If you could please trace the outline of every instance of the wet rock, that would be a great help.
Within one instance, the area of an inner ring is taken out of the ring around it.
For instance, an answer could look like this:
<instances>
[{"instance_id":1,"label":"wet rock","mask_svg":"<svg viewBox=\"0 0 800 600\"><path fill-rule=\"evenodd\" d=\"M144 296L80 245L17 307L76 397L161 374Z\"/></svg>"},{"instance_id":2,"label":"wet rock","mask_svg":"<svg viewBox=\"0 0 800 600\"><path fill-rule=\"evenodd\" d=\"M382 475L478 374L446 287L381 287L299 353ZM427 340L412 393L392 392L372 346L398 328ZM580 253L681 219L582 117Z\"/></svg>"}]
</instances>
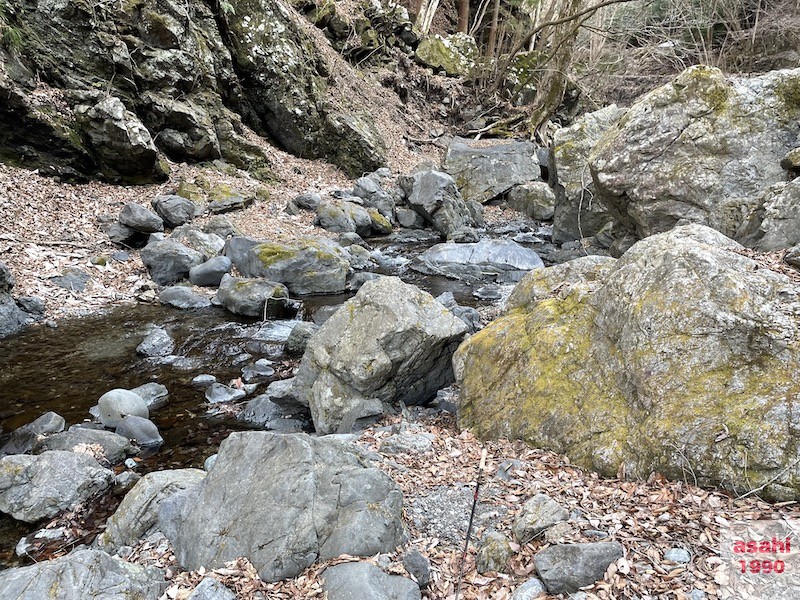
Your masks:
<instances>
[{"instance_id":1,"label":"wet rock","mask_svg":"<svg viewBox=\"0 0 800 600\"><path fill-rule=\"evenodd\" d=\"M347 274L350 266L344 249L333 241L325 238L309 237L302 237L293 242L285 244L269 242L260 244L251 248L241 263L234 263L242 275L249 277L261 277L284 284L294 294L314 294L337 293L345 290Z\"/></svg>"},{"instance_id":2,"label":"wet rock","mask_svg":"<svg viewBox=\"0 0 800 600\"><path fill-rule=\"evenodd\" d=\"M313 438L300 434L274 434L266 432L235 432L222 442L216 464L203 481L170 512L162 508L162 519L171 517L172 525L164 530L173 545L179 564L188 569L217 567L238 556L247 557L255 566L263 580L269 582L295 576L315 562L338 556L343 553L360 556L392 551L402 542L402 495L394 482L378 469L365 467L357 447L332 438ZM267 521L271 524L267 530L262 525Z\"/></svg>"},{"instance_id":3,"label":"wet rock","mask_svg":"<svg viewBox=\"0 0 800 600\"><path fill-rule=\"evenodd\" d=\"M510 542L507 537L496 531L490 531L484 537L476 558L476 568L478 573L483 574L491 572L505 572L508 562L514 554Z\"/></svg>"},{"instance_id":4,"label":"wet rock","mask_svg":"<svg viewBox=\"0 0 800 600\"><path fill-rule=\"evenodd\" d=\"M347 287L348 291L358 291L367 281L371 281L384 276L382 275L369 272L357 272L348 280Z\"/></svg>"},{"instance_id":5,"label":"wet rock","mask_svg":"<svg viewBox=\"0 0 800 600\"><path fill-rule=\"evenodd\" d=\"M157 447L163 445L163 439L160 434L157 427L153 422L146 418L133 415L125 415L116 427L115 433L135 442L140 446L146 448Z\"/></svg>"},{"instance_id":6,"label":"wet rock","mask_svg":"<svg viewBox=\"0 0 800 600\"><path fill-rule=\"evenodd\" d=\"M421 596L419 585L408 579L400 576L388 575L379 568L369 563L356 563L350 562L329 567L322 573L323 583L323 589L327 594L328 600L347 600L356 597L362 600L419 600Z\"/></svg>"},{"instance_id":7,"label":"wet rock","mask_svg":"<svg viewBox=\"0 0 800 600\"><path fill-rule=\"evenodd\" d=\"M54 412L48 412L33 421L14 430L0 450L0 456L8 454L21 454L30 452L36 444L40 437L51 434L63 431L65 426L65 422L64 418Z\"/></svg>"},{"instance_id":8,"label":"wet rock","mask_svg":"<svg viewBox=\"0 0 800 600\"><path fill-rule=\"evenodd\" d=\"M192 284L199 286L203 286L218 287L224 275L230 273L232 266L231 260L225 256L216 256L199 265L191 268L189 272L189 278Z\"/></svg>"},{"instance_id":9,"label":"wet rock","mask_svg":"<svg viewBox=\"0 0 800 600\"><path fill-rule=\"evenodd\" d=\"M529 142L518 142L506 143L485 148L473 148L468 140L455 137L448 147L443 170L452 176L462 197L466 200L474 200L482 204L501 195L516 185L540 180L541 174L535 145Z\"/></svg>"},{"instance_id":10,"label":"wet rock","mask_svg":"<svg viewBox=\"0 0 800 600\"><path fill-rule=\"evenodd\" d=\"M523 505L521 512L513 524L513 533L520 544L528 543L541 533L550 527L569 518L569 512L546 494L537 494Z\"/></svg>"},{"instance_id":11,"label":"wet rock","mask_svg":"<svg viewBox=\"0 0 800 600\"><path fill-rule=\"evenodd\" d=\"M170 286L160 292L158 298L161 303L180 309L186 309L205 308L211 306L210 300L206 297L196 293L186 286Z\"/></svg>"},{"instance_id":12,"label":"wet rock","mask_svg":"<svg viewBox=\"0 0 800 600\"><path fill-rule=\"evenodd\" d=\"M616 542L598 542L594 543L566 544L553 545L534 555L534 562L537 573L550 594L556 594L577 592L580 588L590 585L603 578L606 570L610 564L623 556L622 546Z\"/></svg>"},{"instance_id":13,"label":"wet rock","mask_svg":"<svg viewBox=\"0 0 800 600\"><path fill-rule=\"evenodd\" d=\"M159 215L136 203L129 203L124 206L119 215L119 222L123 225L141 233L155 233L164 231L164 223Z\"/></svg>"},{"instance_id":14,"label":"wet rock","mask_svg":"<svg viewBox=\"0 0 800 600\"><path fill-rule=\"evenodd\" d=\"M141 257L153 280L160 285L169 285L187 278L191 268L200 264L204 261L202 254L177 241L169 239L150 243L141 250Z\"/></svg>"},{"instance_id":15,"label":"wet rock","mask_svg":"<svg viewBox=\"0 0 800 600\"><path fill-rule=\"evenodd\" d=\"M142 342L137 346L136 351L140 355L148 357L162 357L172 354L175 348L175 342L166 330L162 327L154 327L146 336Z\"/></svg>"},{"instance_id":16,"label":"wet rock","mask_svg":"<svg viewBox=\"0 0 800 600\"><path fill-rule=\"evenodd\" d=\"M400 184L406 194L408 206L419 214L425 222L430 224L445 238L458 230L475 225L472 216L456 186L454 179L446 173L433 170L417 172L409 176L400 178Z\"/></svg>"},{"instance_id":17,"label":"wet rock","mask_svg":"<svg viewBox=\"0 0 800 600\"><path fill-rule=\"evenodd\" d=\"M319 330L319 326L314 323L306 321L299 321L292 329L292 331L287 340L284 348L287 353L293 355L302 355L305 351L308 342L312 335Z\"/></svg>"},{"instance_id":18,"label":"wet rock","mask_svg":"<svg viewBox=\"0 0 800 600\"><path fill-rule=\"evenodd\" d=\"M480 314L475 308L458 305L451 292L445 292L435 299L444 306L455 316L465 323L468 329L468 333L473 333L481 328L481 318Z\"/></svg>"},{"instance_id":19,"label":"wet rock","mask_svg":"<svg viewBox=\"0 0 800 600\"><path fill-rule=\"evenodd\" d=\"M284 315L289 297L288 289L282 284L262 278L254 279L233 277L227 274L222 279L217 293L217 297L225 308L235 314L253 317L272 317Z\"/></svg>"},{"instance_id":20,"label":"wet rock","mask_svg":"<svg viewBox=\"0 0 800 600\"><path fill-rule=\"evenodd\" d=\"M186 600L236 600L236 594L219 581L211 576L206 576L200 582Z\"/></svg>"},{"instance_id":21,"label":"wet rock","mask_svg":"<svg viewBox=\"0 0 800 600\"><path fill-rule=\"evenodd\" d=\"M62 275L49 278L49 281L55 285L71 291L82 292L84 291L88 282L92 278L89 274L81 269L75 268L68 268L63 271Z\"/></svg>"},{"instance_id":22,"label":"wet rock","mask_svg":"<svg viewBox=\"0 0 800 600\"><path fill-rule=\"evenodd\" d=\"M52 517L62 510L71 508L108 487L113 479L113 472L100 466L97 461L85 454L59 451L49 451L39 455L13 455L0 458L0 512L8 514L15 519L31 523L46 518Z\"/></svg>"},{"instance_id":23,"label":"wet rock","mask_svg":"<svg viewBox=\"0 0 800 600\"><path fill-rule=\"evenodd\" d=\"M124 461L126 457L134 455L138 452L130 443L128 439L109 431L73 426L69 430L46 437L35 445L34 453L38 454L48 451L66 451L73 452L82 451L87 446L99 446L102 450L102 454L108 462L108 464L115 465Z\"/></svg>"},{"instance_id":24,"label":"wet rock","mask_svg":"<svg viewBox=\"0 0 800 600\"><path fill-rule=\"evenodd\" d=\"M385 277L364 284L355 297L347 301L310 340L295 379L293 389L300 401L309 406L317 433L325 434L349 430L357 420L383 413L383 402L424 403L451 381L450 357L466 331L464 323L454 317L428 294L393 277Z\"/></svg>"},{"instance_id":25,"label":"wet rock","mask_svg":"<svg viewBox=\"0 0 800 600\"><path fill-rule=\"evenodd\" d=\"M237 388L232 388L220 383L212 383L206 390L205 395L206 401L212 404L216 403L237 401L247 396L244 390Z\"/></svg>"},{"instance_id":26,"label":"wet rock","mask_svg":"<svg viewBox=\"0 0 800 600\"><path fill-rule=\"evenodd\" d=\"M275 370L272 367L272 362L267 359L261 358L251 365L247 365L242 368L242 377L243 381L248 382L259 379L270 377L275 374Z\"/></svg>"},{"instance_id":27,"label":"wet rock","mask_svg":"<svg viewBox=\"0 0 800 600\"><path fill-rule=\"evenodd\" d=\"M553 241L558 244L594 235L605 227L612 219L606 208L596 196L596 191L589 167L589 158L592 149L609 129L625 114L626 109L612 105L581 116L571 126L559 129L554 133L552 163L550 167L550 179L554 184L556 199L553 220Z\"/></svg>"},{"instance_id":28,"label":"wet rock","mask_svg":"<svg viewBox=\"0 0 800 600\"><path fill-rule=\"evenodd\" d=\"M149 418L149 411L146 402L137 394L128 390L122 389L114 389L102 395L98 401L100 420L105 427L117 427L125 416L129 415L133 415L145 418Z\"/></svg>"},{"instance_id":29,"label":"wet rock","mask_svg":"<svg viewBox=\"0 0 800 600\"><path fill-rule=\"evenodd\" d=\"M412 548L403 555L402 562L405 569L415 580L421 588L427 587L430 582L430 562L428 558L421 553L416 548Z\"/></svg>"},{"instance_id":30,"label":"wet rock","mask_svg":"<svg viewBox=\"0 0 800 600\"><path fill-rule=\"evenodd\" d=\"M217 381L217 379L215 376L208 374L202 374L193 378L191 383L194 386L202 388L206 388Z\"/></svg>"},{"instance_id":31,"label":"wet rock","mask_svg":"<svg viewBox=\"0 0 800 600\"><path fill-rule=\"evenodd\" d=\"M104 532L97 537L96 546L106 551L113 552L126 545L133 546L153 532L157 527L159 507L164 500L180 491L190 488L200 482L205 475L204 471L197 469L180 469L153 472L144 475L126 495L117 509L108 520Z\"/></svg>"},{"instance_id":32,"label":"wet rock","mask_svg":"<svg viewBox=\"0 0 800 600\"><path fill-rule=\"evenodd\" d=\"M451 278L475 281L493 275L506 274L520 280L528 270L544 268L544 264L536 252L507 239L484 239L477 243L469 244L444 243L435 245L419 255L412 265L412 269L425 273L445 276Z\"/></svg>"},{"instance_id":33,"label":"wet rock","mask_svg":"<svg viewBox=\"0 0 800 600\"><path fill-rule=\"evenodd\" d=\"M545 182L538 181L514 186L508 193L507 201L509 206L536 220L548 220L553 219L556 200L555 194Z\"/></svg>"},{"instance_id":34,"label":"wet rock","mask_svg":"<svg viewBox=\"0 0 800 600\"><path fill-rule=\"evenodd\" d=\"M129 390L141 397L147 405L149 411L158 410L167 404L169 393L168 389L162 384L154 382L150 382Z\"/></svg>"},{"instance_id":35,"label":"wet rock","mask_svg":"<svg viewBox=\"0 0 800 600\"><path fill-rule=\"evenodd\" d=\"M194 219L196 212L196 206L194 202L188 199L178 195L160 195L153 199L151 203L154 209L158 215L168 227L172 228L183 225L190 222Z\"/></svg>"},{"instance_id":36,"label":"wet rock","mask_svg":"<svg viewBox=\"0 0 800 600\"><path fill-rule=\"evenodd\" d=\"M7 569L0 572L0 587L8 598L44 598L53 597L53 590L57 591L59 600L83 600L90 598L97 600L116 600L120 598L158 598L166 587L163 572L153 567L145 567L129 563L98 550L85 549L76 551L57 559L42 561L30 566Z\"/></svg>"}]
</instances>

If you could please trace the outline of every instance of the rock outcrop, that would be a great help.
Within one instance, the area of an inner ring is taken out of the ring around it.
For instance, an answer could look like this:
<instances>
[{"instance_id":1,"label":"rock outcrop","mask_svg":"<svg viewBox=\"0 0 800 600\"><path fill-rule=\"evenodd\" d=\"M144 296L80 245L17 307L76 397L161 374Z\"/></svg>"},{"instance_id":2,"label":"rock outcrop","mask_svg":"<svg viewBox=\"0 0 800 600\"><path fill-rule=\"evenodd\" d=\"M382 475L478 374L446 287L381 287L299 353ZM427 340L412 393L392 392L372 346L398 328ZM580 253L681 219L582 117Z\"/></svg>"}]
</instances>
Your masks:
<instances>
[{"instance_id":1,"label":"rock outcrop","mask_svg":"<svg viewBox=\"0 0 800 600\"><path fill-rule=\"evenodd\" d=\"M764 485L764 495L776 498L800 498L796 458L799 443L791 416L798 408L798 386L795 374L800 366L800 288L787 277L764 268L739 253L743 247L711 228L694 224L641 240L619 259L587 257L578 267L573 263L530 273L509 298L509 312L463 344L453 360L461 387L460 423L487 437L506 436L564 453L577 463L612 477L621 470L631 477L645 478L654 471L679 480L690 471L701 485L714 485L741 491Z\"/></svg>"},{"instance_id":2,"label":"rock outcrop","mask_svg":"<svg viewBox=\"0 0 800 600\"><path fill-rule=\"evenodd\" d=\"M403 540L401 513L403 496L394 482L382 472L365 464L357 447L334 438L314 438L301 434L275 434L264 432L231 433L221 445L216 463L201 483L183 496L172 507L162 506L160 526L173 544L178 562L187 569L212 568L239 557L246 557L254 564L263 580L268 582L294 576L315 562L345 554L370 556L380 552L392 552Z\"/></svg>"},{"instance_id":3,"label":"rock outcrop","mask_svg":"<svg viewBox=\"0 0 800 600\"><path fill-rule=\"evenodd\" d=\"M422 404L452 381L451 356L468 327L427 293L394 277L384 277L365 283L356 295L335 312L309 341L293 385L293 390L298 399L310 408L316 431L322 434L349 431L359 419L381 414L386 403Z\"/></svg>"}]
</instances>

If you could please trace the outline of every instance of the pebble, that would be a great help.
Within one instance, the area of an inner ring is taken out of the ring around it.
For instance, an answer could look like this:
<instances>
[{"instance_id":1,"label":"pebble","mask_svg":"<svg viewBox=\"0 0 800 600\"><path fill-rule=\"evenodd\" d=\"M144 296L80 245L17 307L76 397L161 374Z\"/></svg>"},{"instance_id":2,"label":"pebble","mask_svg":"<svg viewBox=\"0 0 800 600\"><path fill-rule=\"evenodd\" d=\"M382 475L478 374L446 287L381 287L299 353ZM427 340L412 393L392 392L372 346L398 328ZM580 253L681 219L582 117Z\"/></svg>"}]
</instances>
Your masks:
<instances>
[{"instance_id":1,"label":"pebble","mask_svg":"<svg viewBox=\"0 0 800 600\"><path fill-rule=\"evenodd\" d=\"M138 464L134 459L130 458L129 458L124 461L124 463L125 467L129 469L134 469L138 468Z\"/></svg>"},{"instance_id":2,"label":"pebble","mask_svg":"<svg viewBox=\"0 0 800 600\"><path fill-rule=\"evenodd\" d=\"M688 564L691 560L691 556L689 552L683 548L679 548L675 547L667 551L664 556L665 560L680 564Z\"/></svg>"},{"instance_id":3,"label":"pebble","mask_svg":"<svg viewBox=\"0 0 800 600\"><path fill-rule=\"evenodd\" d=\"M213 375L207 374L202 374L193 378L191 382L193 386L202 388L206 388L213 384L217 382L217 378Z\"/></svg>"}]
</instances>

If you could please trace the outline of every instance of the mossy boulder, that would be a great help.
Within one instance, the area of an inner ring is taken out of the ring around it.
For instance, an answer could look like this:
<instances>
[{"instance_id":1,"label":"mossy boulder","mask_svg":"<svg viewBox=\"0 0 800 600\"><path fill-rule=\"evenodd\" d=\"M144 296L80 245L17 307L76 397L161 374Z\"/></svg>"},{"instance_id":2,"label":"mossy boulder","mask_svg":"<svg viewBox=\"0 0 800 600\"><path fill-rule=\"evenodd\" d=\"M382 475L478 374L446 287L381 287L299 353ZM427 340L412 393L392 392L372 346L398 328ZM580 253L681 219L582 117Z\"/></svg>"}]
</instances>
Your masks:
<instances>
[{"instance_id":1,"label":"mossy boulder","mask_svg":"<svg viewBox=\"0 0 800 600\"><path fill-rule=\"evenodd\" d=\"M252 317L269 318L277 318L286 316L289 297L289 292L283 284L263 278L240 278L226 274L222 277L217 294L217 298L226 309L235 314Z\"/></svg>"},{"instance_id":2,"label":"mossy boulder","mask_svg":"<svg viewBox=\"0 0 800 600\"><path fill-rule=\"evenodd\" d=\"M240 272L247 277L262 277L285 284L292 293L301 295L335 293L343 292L346 287L346 279L350 266L346 253L336 242L325 238L311 237L302 237L291 243L264 242L253 246L236 265Z\"/></svg>"},{"instance_id":3,"label":"mossy boulder","mask_svg":"<svg viewBox=\"0 0 800 600\"><path fill-rule=\"evenodd\" d=\"M667 230L679 223L699 223L708 225L728 236L735 237L745 218L755 207L762 190L785 179L786 174L780 164L787 152L795 147L800 129L800 104L793 91L800 88L800 69L776 71L750 78L725 76L716 68L696 66L686 70L669 83L644 96L600 139L591 152L589 163L598 198L617 222L640 238Z\"/></svg>"},{"instance_id":4,"label":"mossy boulder","mask_svg":"<svg viewBox=\"0 0 800 600\"><path fill-rule=\"evenodd\" d=\"M800 409L800 387L796 375L800 366L800 287L785 276L763 268L741 254L742 246L706 226L688 225L637 242L620 260L596 258L571 267L566 265L529 273L509 300L509 312L462 344L453 360L461 392L458 421L484 438L507 437L566 454L575 463L609 476L647 477L653 472L741 492L765 486L761 494L769 498L800 499L800 467L795 463L800 441L791 416Z\"/></svg>"},{"instance_id":5,"label":"mossy boulder","mask_svg":"<svg viewBox=\"0 0 800 600\"><path fill-rule=\"evenodd\" d=\"M419 63L434 69L444 70L447 74L453 76L468 75L475 66L475 61L479 54L475 39L463 33L457 33L449 36L432 35L422 39L416 50L416 58Z\"/></svg>"}]
</instances>

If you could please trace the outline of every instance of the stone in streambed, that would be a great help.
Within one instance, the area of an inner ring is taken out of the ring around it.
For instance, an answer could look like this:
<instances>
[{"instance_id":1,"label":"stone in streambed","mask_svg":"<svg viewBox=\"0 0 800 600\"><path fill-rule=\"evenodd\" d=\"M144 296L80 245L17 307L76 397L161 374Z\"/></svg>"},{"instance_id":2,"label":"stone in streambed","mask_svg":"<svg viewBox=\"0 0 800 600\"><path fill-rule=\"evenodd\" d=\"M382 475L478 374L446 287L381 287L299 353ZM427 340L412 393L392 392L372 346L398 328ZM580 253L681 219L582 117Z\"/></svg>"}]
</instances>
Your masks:
<instances>
[{"instance_id":1,"label":"stone in streambed","mask_svg":"<svg viewBox=\"0 0 800 600\"><path fill-rule=\"evenodd\" d=\"M133 415L145 418L149 418L149 411L146 402L137 394L131 391L123 389L114 389L102 395L98 401L100 420L105 427L117 427L125 415Z\"/></svg>"},{"instance_id":2,"label":"stone in streambed","mask_svg":"<svg viewBox=\"0 0 800 600\"><path fill-rule=\"evenodd\" d=\"M34 453L38 454L48 451L68 451L75 452L87 446L99 446L105 459L112 465L120 463L127 457L137 454L136 449L131 445L128 439L113 432L85 427L73 426L69 430L52 435L38 442L33 449Z\"/></svg>"},{"instance_id":3,"label":"stone in streambed","mask_svg":"<svg viewBox=\"0 0 800 600\"><path fill-rule=\"evenodd\" d=\"M159 294L158 298L161 303L180 309L186 309L205 308L211 306L211 301L206 297L194 292L189 288L181 285L164 288Z\"/></svg>"},{"instance_id":4,"label":"stone in streambed","mask_svg":"<svg viewBox=\"0 0 800 600\"><path fill-rule=\"evenodd\" d=\"M35 445L38 439L42 436L59 432L64 430L65 424L64 418L54 412L48 412L33 421L14 430L6 443L0 449L0 455L13 454L21 454L29 452Z\"/></svg>"},{"instance_id":5,"label":"stone in streambed","mask_svg":"<svg viewBox=\"0 0 800 600\"><path fill-rule=\"evenodd\" d=\"M215 256L205 262L190 269L189 274L189 279L193 285L201 286L218 287L223 276L231 271L232 263L228 257L224 256Z\"/></svg>"},{"instance_id":6,"label":"stone in streambed","mask_svg":"<svg viewBox=\"0 0 800 600\"><path fill-rule=\"evenodd\" d=\"M120 420L115 430L117 434L134 441L140 446L150 448L163 445L163 439L160 434L156 425L149 419L133 415L127 415Z\"/></svg>"}]
</instances>

